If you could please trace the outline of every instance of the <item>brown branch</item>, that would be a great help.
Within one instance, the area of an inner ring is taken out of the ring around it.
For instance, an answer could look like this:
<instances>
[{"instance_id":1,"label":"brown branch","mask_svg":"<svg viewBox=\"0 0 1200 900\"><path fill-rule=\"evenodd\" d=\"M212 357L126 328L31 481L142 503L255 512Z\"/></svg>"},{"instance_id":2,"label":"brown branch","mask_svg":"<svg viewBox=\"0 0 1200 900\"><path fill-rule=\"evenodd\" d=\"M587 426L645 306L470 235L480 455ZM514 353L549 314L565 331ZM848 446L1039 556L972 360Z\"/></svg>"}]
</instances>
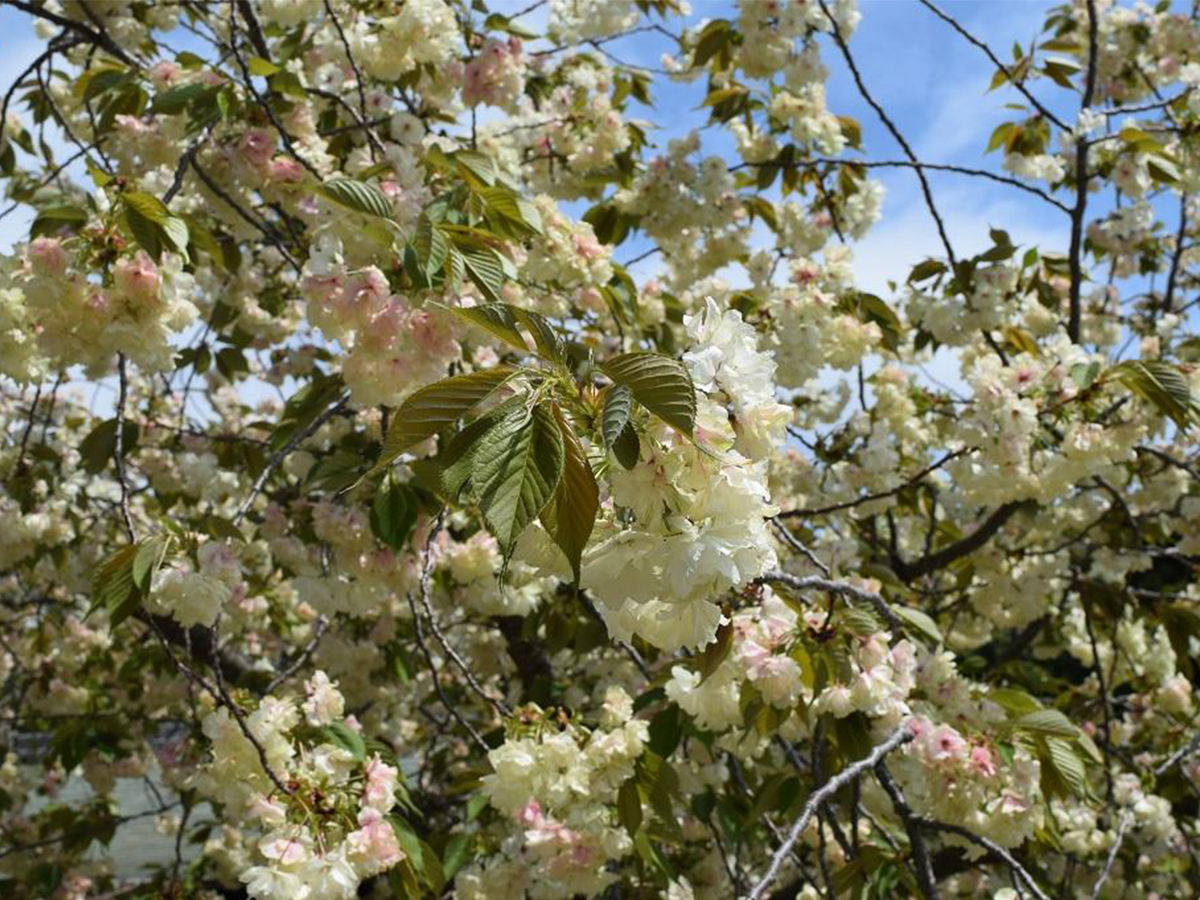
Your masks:
<instances>
[{"instance_id":1,"label":"brown branch","mask_svg":"<svg viewBox=\"0 0 1200 900\"><path fill-rule=\"evenodd\" d=\"M912 811L898 786L892 777L884 762L881 758L875 765L876 776L901 820L908 835L918 886L922 895L928 900L937 900L938 893L933 873L932 863L924 837L922 822Z\"/></svg>"},{"instance_id":2,"label":"brown branch","mask_svg":"<svg viewBox=\"0 0 1200 900\"><path fill-rule=\"evenodd\" d=\"M1030 501L1013 501L999 507L971 534L942 549L910 562L902 560L898 554L892 554L891 566L902 581L909 582L943 568L961 557L966 556L983 547L1007 522L1017 511L1030 505Z\"/></svg>"},{"instance_id":3,"label":"brown branch","mask_svg":"<svg viewBox=\"0 0 1200 900\"><path fill-rule=\"evenodd\" d=\"M903 629L904 621L891 607L880 594L857 587L846 582L835 581L815 576L800 577L781 571L768 571L757 579L756 583L779 584L798 591L809 590L818 590L840 595L855 601L872 606L881 617L894 629Z\"/></svg>"},{"instance_id":4,"label":"brown branch","mask_svg":"<svg viewBox=\"0 0 1200 900\"><path fill-rule=\"evenodd\" d=\"M115 410L115 432L113 458L120 490L120 501L119 506L126 533L131 543L138 541L130 509L129 499L130 493L126 470L124 464L124 437L125 409L128 387L125 353L118 353L119 392Z\"/></svg>"},{"instance_id":5,"label":"brown branch","mask_svg":"<svg viewBox=\"0 0 1200 900\"><path fill-rule=\"evenodd\" d=\"M525 620L522 616L497 616L492 619L504 638L509 656L516 667L522 684L522 699L545 705L549 700L552 686L553 670L543 645L524 637L522 633Z\"/></svg>"},{"instance_id":6,"label":"brown branch","mask_svg":"<svg viewBox=\"0 0 1200 900\"><path fill-rule=\"evenodd\" d=\"M1082 308L1081 294L1083 277L1082 266L1082 249L1088 185L1087 157L1089 145L1085 135L1076 135L1075 157L1075 202L1071 215L1071 231L1069 253L1069 268L1070 278L1068 334L1073 343L1080 343ZM1088 61L1084 92L1081 104L1081 113L1091 106L1095 92L1098 45L1098 21L1094 0L1085 0L1088 19Z\"/></svg>"},{"instance_id":7,"label":"brown branch","mask_svg":"<svg viewBox=\"0 0 1200 900\"><path fill-rule=\"evenodd\" d=\"M936 6L929 0L920 0L921 4L949 25L965 39L985 53L989 59L1005 76L1009 83L1017 89L1043 117L1063 130L1069 130L1068 126L1041 103L1024 85L1023 81L1014 78L1011 70L1003 64L988 45L966 30L959 22Z\"/></svg>"},{"instance_id":8,"label":"brown branch","mask_svg":"<svg viewBox=\"0 0 1200 900\"><path fill-rule=\"evenodd\" d=\"M126 64L134 68L139 68L138 63L128 55L106 32L94 30L81 22L62 16L23 0L1 0L0 5L9 5L28 14L74 31L91 43L101 48Z\"/></svg>"},{"instance_id":9,"label":"brown branch","mask_svg":"<svg viewBox=\"0 0 1200 900\"><path fill-rule=\"evenodd\" d=\"M1188 212L1187 207L1189 196L1188 192L1182 192L1180 201L1179 223L1163 300L1163 311L1168 313L1172 311L1175 291L1182 257L1185 244L1186 232L1188 224Z\"/></svg>"},{"instance_id":10,"label":"brown branch","mask_svg":"<svg viewBox=\"0 0 1200 900\"><path fill-rule=\"evenodd\" d=\"M350 396L345 393L333 404L316 417L306 426L295 433L274 455L256 479L248 495L239 506L232 521L236 527L243 519L275 469L305 440L312 436L315 432L344 407Z\"/></svg>"},{"instance_id":11,"label":"brown branch","mask_svg":"<svg viewBox=\"0 0 1200 900\"><path fill-rule=\"evenodd\" d=\"M747 900L759 900L777 877L784 861L821 805L844 786L860 776L865 771L877 765L889 753L898 747L913 740L913 732L903 725L895 731L884 741L875 747L868 756L848 765L839 773L810 794L800 815L794 823L782 845L775 851L767 870L747 895Z\"/></svg>"},{"instance_id":12,"label":"brown branch","mask_svg":"<svg viewBox=\"0 0 1200 900\"><path fill-rule=\"evenodd\" d=\"M964 448L959 450L949 452L933 463L927 466L898 486L889 490L867 495L856 499L826 506L813 508L803 508L785 511L777 514L776 519L784 519L807 516L819 516L847 509L876 500L883 499L893 496L921 481L924 477L952 460L969 452L973 452L974 448Z\"/></svg>"},{"instance_id":13,"label":"brown branch","mask_svg":"<svg viewBox=\"0 0 1200 900\"><path fill-rule=\"evenodd\" d=\"M957 269L957 260L942 217L936 205L928 179L925 174L925 165L919 160L911 146L883 108L868 90L836 20L830 11L826 0L817 0L830 23L832 36L849 69L861 96L874 111L881 122L900 146L916 173L927 208L934 222L952 269ZM1004 365L1008 365L1007 355L988 331L984 330L982 335Z\"/></svg>"}]
</instances>

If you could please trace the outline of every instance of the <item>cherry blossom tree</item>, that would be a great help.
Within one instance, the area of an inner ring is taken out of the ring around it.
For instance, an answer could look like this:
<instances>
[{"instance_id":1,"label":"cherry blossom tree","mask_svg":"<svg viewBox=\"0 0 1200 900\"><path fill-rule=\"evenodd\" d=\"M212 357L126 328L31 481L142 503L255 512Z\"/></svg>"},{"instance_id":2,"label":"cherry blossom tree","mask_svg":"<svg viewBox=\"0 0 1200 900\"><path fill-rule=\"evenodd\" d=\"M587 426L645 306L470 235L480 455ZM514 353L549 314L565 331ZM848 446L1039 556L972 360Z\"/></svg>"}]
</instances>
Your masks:
<instances>
[{"instance_id":1,"label":"cherry blossom tree","mask_svg":"<svg viewBox=\"0 0 1200 900\"><path fill-rule=\"evenodd\" d=\"M1046 7L1042 33L1007 52L931 0L912 2L909 13L985 58L1007 107L974 168L921 158L858 66L855 0L748 0L689 11L680 0L402 0L159 1L3 0L35 24L45 48L4 92L0 157L6 208L32 224L0 266L0 887L4 898L575 898L1167 898L1200 891L1200 726L1193 694L1200 641L1200 336L1200 7L1096 0ZM857 282L855 249L883 212L882 170L913 178L940 248L876 294ZM938 204L946 177L1042 205L1059 220L1061 244L1023 247L998 223L983 251L968 255ZM145 779L175 852L132 880L107 848L130 822L113 799L119 779ZM890 144L867 146L862 122L825 103L834 65ZM935 357L955 371L948 387L925 374ZM656 125L669 115L691 122L669 140ZM71 802L59 790L70 777L91 789ZM691 109L666 108L690 87Z\"/></svg>"}]
</instances>

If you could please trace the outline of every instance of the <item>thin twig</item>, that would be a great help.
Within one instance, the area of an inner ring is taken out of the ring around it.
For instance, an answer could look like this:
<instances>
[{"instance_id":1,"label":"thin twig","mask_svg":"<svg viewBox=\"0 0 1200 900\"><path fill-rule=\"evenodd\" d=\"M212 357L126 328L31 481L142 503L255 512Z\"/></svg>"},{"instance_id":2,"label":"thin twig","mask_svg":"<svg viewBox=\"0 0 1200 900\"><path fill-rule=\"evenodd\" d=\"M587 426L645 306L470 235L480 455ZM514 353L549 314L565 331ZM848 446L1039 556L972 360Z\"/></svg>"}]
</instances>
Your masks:
<instances>
[{"instance_id":1,"label":"thin twig","mask_svg":"<svg viewBox=\"0 0 1200 900\"><path fill-rule=\"evenodd\" d=\"M264 693L270 694L281 684L290 678L303 666L307 663L319 644L324 634L329 621L325 616L319 616L315 623L314 634L304 648L299 652L291 663L286 665L266 686Z\"/></svg>"},{"instance_id":2,"label":"thin twig","mask_svg":"<svg viewBox=\"0 0 1200 900\"><path fill-rule=\"evenodd\" d=\"M1038 900L1051 900L1032 876L1015 858L1008 850L987 838L978 835L963 827L945 823L922 816L919 820L921 826L929 830L953 833L987 850L1006 864L1025 884Z\"/></svg>"},{"instance_id":3,"label":"thin twig","mask_svg":"<svg viewBox=\"0 0 1200 900\"><path fill-rule=\"evenodd\" d=\"M494 697L485 690L475 677L466 663L449 642L439 626L430 601L430 567L425 565L422 571L419 597L431 630L444 651L460 670L472 690L486 702L494 708L497 713L503 717L511 715L512 710L503 698ZM433 531L434 537L441 528L442 519L440 515Z\"/></svg>"},{"instance_id":4,"label":"thin twig","mask_svg":"<svg viewBox=\"0 0 1200 900\"><path fill-rule=\"evenodd\" d=\"M930 0L919 0L924 6L948 24L969 42L984 52L990 60L1005 76L1008 82L1026 97L1033 107L1045 118L1061 129L1068 130L1068 126L1048 109L1024 86L1023 81L1014 78L1011 70L1003 64L989 46L969 32L956 20L933 4Z\"/></svg>"},{"instance_id":5,"label":"thin twig","mask_svg":"<svg viewBox=\"0 0 1200 900\"><path fill-rule=\"evenodd\" d=\"M908 835L916 873L918 886L926 900L937 900L938 894L933 872L931 859L924 838L922 822L912 811L899 787L895 782L882 759L875 766L876 776L900 818Z\"/></svg>"},{"instance_id":6,"label":"thin twig","mask_svg":"<svg viewBox=\"0 0 1200 900\"><path fill-rule=\"evenodd\" d=\"M871 494L848 501L815 508L803 508L781 512L776 516L780 519L823 515L847 509L876 500L888 498L897 494L920 481L926 476L956 458L974 451L975 448L963 448L956 451L950 451L933 463L927 466L895 488Z\"/></svg>"},{"instance_id":7,"label":"thin twig","mask_svg":"<svg viewBox=\"0 0 1200 900\"><path fill-rule=\"evenodd\" d=\"M119 391L115 414L114 463L120 488L120 509L125 529L130 542L137 542L136 531L130 510L129 498L130 493L126 470L124 464L124 436L125 408L128 386L125 353L118 353Z\"/></svg>"},{"instance_id":8,"label":"thin twig","mask_svg":"<svg viewBox=\"0 0 1200 900\"><path fill-rule=\"evenodd\" d=\"M830 567L820 560L813 551L798 538L777 517L770 520L777 534L790 548L799 553L828 577L832 574Z\"/></svg>"},{"instance_id":9,"label":"thin twig","mask_svg":"<svg viewBox=\"0 0 1200 900\"><path fill-rule=\"evenodd\" d=\"M1099 900L1104 885L1110 875L1128 830L1133 820L1132 812L1126 808L1122 814L1116 837L1108 855L1102 871L1093 888L1091 896L1094 900Z\"/></svg>"},{"instance_id":10,"label":"thin twig","mask_svg":"<svg viewBox=\"0 0 1200 900\"><path fill-rule=\"evenodd\" d=\"M1200 750L1200 734L1197 734L1185 745L1173 753L1158 766L1154 770L1154 776L1160 777L1173 767L1189 756Z\"/></svg>"},{"instance_id":11,"label":"thin twig","mask_svg":"<svg viewBox=\"0 0 1200 900\"><path fill-rule=\"evenodd\" d=\"M339 400L316 417L304 428L295 433L280 450L276 452L255 481L249 494L240 504L232 522L235 527L241 522L273 472L302 442L310 437L323 425L342 410L349 398L349 394L343 394Z\"/></svg>"},{"instance_id":12,"label":"thin twig","mask_svg":"<svg viewBox=\"0 0 1200 900\"><path fill-rule=\"evenodd\" d=\"M811 590L819 590L844 596L853 600L871 605L882 618L895 629L904 629L904 620L897 614L880 594L857 587L846 582L831 580L816 576L801 577L780 571L768 571L755 580L760 583L779 584L798 591Z\"/></svg>"},{"instance_id":13,"label":"thin twig","mask_svg":"<svg viewBox=\"0 0 1200 900\"><path fill-rule=\"evenodd\" d=\"M913 734L907 726L902 726L895 731L883 742L875 747L868 756L849 765L819 788L810 794L801 813L789 831L785 840L773 855L767 870L747 895L746 900L759 900L778 876L781 867L820 806L845 785L857 778L864 772L872 768L894 749L913 740Z\"/></svg>"},{"instance_id":14,"label":"thin twig","mask_svg":"<svg viewBox=\"0 0 1200 900\"><path fill-rule=\"evenodd\" d=\"M468 734L474 743L486 754L490 751L489 746L459 711L457 707L449 701L442 688L436 663L424 638L424 632L420 616L411 591L407 595L407 601L411 612L414 625L414 635L419 649L429 668L433 688L440 701L450 715ZM440 530L441 522L441 513L437 521L432 525L423 550L421 579L426 582L431 572L431 546L434 534Z\"/></svg>"},{"instance_id":15,"label":"thin twig","mask_svg":"<svg viewBox=\"0 0 1200 900\"><path fill-rule=\"evenodd\" d=\"M1071 231L1068 263L1070 277L1068 335L1073 343L1079 343L1081 336L1082 301L1081 296L1083 275L1082 268L1083 237L1089 177L1087 168L1088 142L1084 134L1076 135L1075 156L1075 202L1071 215ZM1081 114L1089 109L1095 92L1098 45L1098 20L1094 0L1086 0L1086 10L1088 18L1088 60L1083 97L1081 103Z\"/></svg>"}]
</instances>

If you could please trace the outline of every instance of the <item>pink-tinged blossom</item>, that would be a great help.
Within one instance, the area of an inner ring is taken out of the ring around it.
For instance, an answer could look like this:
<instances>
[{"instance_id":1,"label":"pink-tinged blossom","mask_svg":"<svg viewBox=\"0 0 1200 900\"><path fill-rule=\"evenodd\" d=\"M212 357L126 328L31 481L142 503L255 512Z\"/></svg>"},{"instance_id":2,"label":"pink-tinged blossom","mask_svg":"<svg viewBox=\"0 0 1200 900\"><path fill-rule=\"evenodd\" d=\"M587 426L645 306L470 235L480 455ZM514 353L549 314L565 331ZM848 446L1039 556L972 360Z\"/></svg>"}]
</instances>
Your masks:
<instances>
[{"instance_id":1,"label":"pink-tinged blossom","mask_svg":"<svg viewBox=\"0 0 1200 900\"><path fill-rule=\"evenodd\" d=\"M299 863L308 858L309 854L308 848L294 838L278 837L259 843L259 852L268 859L277 861L280 865L291 865Z\"/></svg>"},{"instance_id":2,"label":"pink-tinged blossom","mask_svg":"<svg viewBox=\"0 0 1200 900\"><path fill-rule=\"evenodd\" d=\"M365 781L363 796L365 805L385 813L394 805L398 771L397 769L382 762L380 757L377 753L367 762L364 773Z\"/></svg>"},{"instance_id":3,"label":"pink-tinged blossom","mask_svg":"<svg viewBox=\"0 0 1200 900\"><path fill-rule=\"evenodd\" d=\"M162 90L172 85L181 76L183 69L178 63L168 60L164 60L153 65L148 72L148 76L157 90Z\"/></svg>"},{"instance_id":4,"label":"pink-tinged blossom","mask_svg":"<svg viewBox=\"0 0 1200 900\"><path fill-rule=\"evenodd\" d=\"M511 105L523 86L524 60L521 41L515 37L511 37L506 41L489 38L463 70L462 97L467 106L474 106L482 103L507 107Z\"/></svg>"},{"instance_id":5,"label":"pink-tinged blossom","mask_svg":"<svg viewBox=\"0 0 1200 900\"><path fill-rule=\"evenodd\" d=\"M971 769L978 774L984 777L990 778L996 775L997 771L996 760L992 751L987 746L977 745L970 752L969 764Z\"/></svg>"},{"instance_id":6,"label":"pink-tinged blossom","mask_svg":"<svg viewBox=\"0 0 1200 900\"><path fill-rule=\"evenodd\" d=\"M136 257L122 259L113 268L114 283L123 296L135 305L145 305L157 300L161 283L160 275L157 267L146 253L140 251Z\"/></svg>"},{"instance_id":7,"label":"pink-tinged blossom","mask_svg":"<svg viewBox=\"0 0 1200 900\"><path fill-rule=\"evenodd\" d=\"M948 725L940 725L926 737L924 747L931 760L938 762L960 761L965 755L968 744L957 731Z\"/></svg>"},{"instance_id":8,"label":"pink-tinged blossom","mask_svg":"<svg viewBox=\"0 0 1200 900\"><path fill-rule=\"evenodd\" d=\"M295 159L284 156L276 156L270 161L268 169L268 177L271 181L283 183L298 183L304 180L305 171L302 165Z\"/></svg>"},{"instance_id":9,"label":"pink-tinged blossom","mask_svg":"<svg viewBox=\"0 0 1200 900\"><path fill-rule=\"evenodd\" d=\"M27 250L29 260L33 269L37 274L55 277L63 275L67 267L67 255L62 243L58 238L40 237L32 241Z\"/></svg>"},{"instance_id":10,"label":"pink-tinged blossom","mask_svg":"<svg viewBox=\"0 0 1200 900\"><path fill-rule=\"evenodd\" d=\"M360 858L364 875L387 870L406 858L400 847L393 827L379 810L367 807L361 811L358 818L360 828L347 836L347 843L351 853Z\"/></svg>"},{"instance_id":11,"label":"pink-tinged blossom","mask_svg":"<svg viewBox=\"0 0 1200 900\"><path fill-rule=\"evenodd\" d=\"M238 144L238 152L241 158L255 169L266 170L276 150L277 140L275 132L260 128L253 128L247 130Z\"/></svg>"}]
</instances>

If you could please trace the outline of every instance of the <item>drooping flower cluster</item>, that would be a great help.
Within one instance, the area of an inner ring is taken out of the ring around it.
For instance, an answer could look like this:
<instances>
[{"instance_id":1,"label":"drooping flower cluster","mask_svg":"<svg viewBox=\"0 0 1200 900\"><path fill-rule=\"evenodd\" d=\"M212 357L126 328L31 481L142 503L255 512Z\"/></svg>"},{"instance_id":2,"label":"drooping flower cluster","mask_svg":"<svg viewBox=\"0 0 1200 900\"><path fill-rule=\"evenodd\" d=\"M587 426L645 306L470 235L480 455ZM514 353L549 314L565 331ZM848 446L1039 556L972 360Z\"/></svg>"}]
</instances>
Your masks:
<instances>
[{"instance_id":1,"label":"drooping flower cluster","mask_svg":"<svg viewBox=\"0 0 1200 900\"><path fill-rule=\"evenodd\" d=\"M89 280L86 258L75 257L91 252L78 241L68 243L53 237L37 237L23 249L19 266L0 275L7 284L3 289L5 347L3 373L22 382L50 369L81 365L97 375L106 371L120 352L146 371L170 371L174 366L174 352L170 339L195 321L198 311L192 300L194 281L177 255L167 253L158 265L143 251L121 255L109 267L105 284Z\"/></svg>"},{"instance_id":2,"label":"drooping flower cluster","mask_svg":"<svg viewBox=\"0 0 1200 900\"><path fill-rule=\"evenodd\" d=\"M881 156L874 108L856 122L841 98L858 90L885 108L897 87L861 64L881 32L858 35L854 0L746 0L692 12L678 0L555 0L509 7L481 0L248 0L230 4L46 3L14 11L36 18L39 60L8 93L0 140L3 229L32 223L0 261L0 896L75 900L128 893L322 900L395 895L501 900L620 897L713 900L735 896L1172 897L1197 893L1195 797L1200 514L1196 313L1200 274L1200 11L1114 0L1057 5L1000 71L947 54L949 77L993 85L997 120L973 137L982 162L912 157L926 145L898 114L882 130L908 135L905 157ZM133 872L123 846L145 817L165 848ZM846 776L789 848L779 844L830 777ZM937 41L959 13L915 8ZM960 227L962 208L986 212L989 242ZM894 269L898 231L926 249ZM903 218L916 187L927 229ZM860 244L883 214L904 225ZM862 760L888 740L879 766Z\"/></svg>"},{"instance_id":3,"label":"drooping flower cluster","mask_svg":"<svg viewBox=\"0 0 1200 900\"><path fill-rule=\"evenodd\" d=\"M634 775L634 763L642 753L648 734L647 722L632 717L632 700L619 688L608 689L597 726L591 729L530 709L518 715L529 723L519 728L529 734L511 737L488 755L494 773L483 778L483 790L490 804L510 820L511 837L503 843L501 854L465 869L456 880L457 895L465 898L520 897L526 894L536 900L563 900L579 894L595 896L614 881L607 862L627 856L633 848L629 836L615 820L613 808L619 787Z\"/></svg>"},{"instance_id":4,"label":"drooping flower cluster","mask_svg":"<svg viewBox=\"0 0 1200 900\"><path fill-rule=\"evenodd\" d=\"M765 481L767 454L781 435L789 410L774 399L774 364L770 353L758 350L757 336L736 311L722 312L711 299L703 312L686 320L691 347L683 356L700 397L694 443L664 425L655 425L643 439L642 458L630 471L611 473L613 503L634 513L633 527L610 526L587 552L582 584L594 593L611 633L626 641L635 634L663 649L704 646L712 639L722 615L717 600L727 590L744 586L776 563L765 520L774 513Z\"/></svg>"},{"instance_id":5,"label":"drooping flower cluster","mask_svg":"<svg viewBox=\"0 0 1200 900\"><path fill-rule=\"evenodd\" d=\"M253 852L257 862L238 874L250 896L259 900L346 900L355 896L361 880L392 867L405 858L389 815L397 799L398 769L382 761L378 753L356 755L346 744L362 746L362 738L353 737L353 726L339 722L344 702L335 685L319 670L306 684L306 698L301 705L290 699L263 698L258 709L245 718L244 728L224 707L207 715L203 729L212 746L212 761L196 778L197 789L256 827Z\"/></svg>"},{"instance_id":6,"label":"drooping flower cluster","mask_svg":"<svg viewBox=\"0 0 1200 900\"><path fill-rule=\"evenodd\" d=\"M342 372L355 402L367 406L385 403L395 406L420 385L439 376L450 362L458 358L460 350L450 318L434 309L415 308L407 298L393 293L384 274L374 266L355 271L347 268L341 256L341 241L330 238L310 260L302 287L309 301L308 319L330 339L340 341L348 350Z\"/></svg>"}]
</instances>

